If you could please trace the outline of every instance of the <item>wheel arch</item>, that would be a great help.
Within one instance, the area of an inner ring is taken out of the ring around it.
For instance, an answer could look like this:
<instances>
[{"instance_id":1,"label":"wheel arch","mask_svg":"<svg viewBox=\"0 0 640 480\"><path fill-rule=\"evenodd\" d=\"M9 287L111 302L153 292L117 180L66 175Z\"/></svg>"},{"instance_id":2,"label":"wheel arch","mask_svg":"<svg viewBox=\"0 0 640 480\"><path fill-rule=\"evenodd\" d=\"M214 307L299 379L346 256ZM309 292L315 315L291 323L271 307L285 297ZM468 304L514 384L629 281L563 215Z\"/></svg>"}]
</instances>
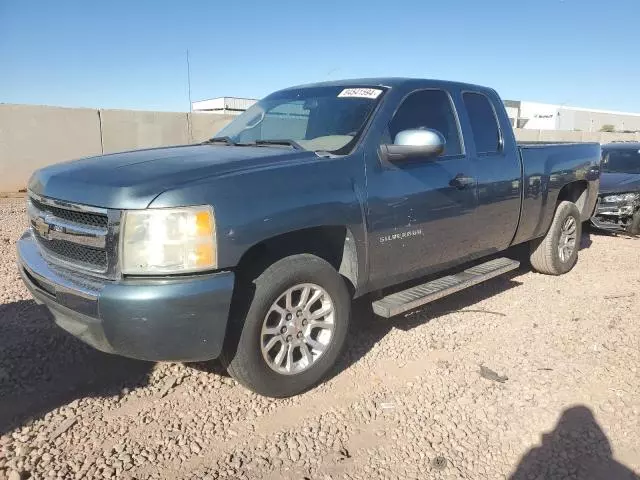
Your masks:
<instances>
[{"instance_id":1,"label":"wheel arch","mask_svg":"<svg viewBox=\"0 0 640 480\"><path fill-rule=\"evenodd\" d=\"M245 280L254 278L275 262L290 255L306 253L315 255L323 259L333 266L344 279L345 277L350 294L355 297L358 292L363 273L359 263L359 255L355 236L349 227L342 225L322 225L324 226L309 227L288 232L264 239L254 244L243 253L235 269L238 277Z\"/></svg>"},{"instance_id":2,"label":"wheel arch","mask_svg":"<svg viewBox=\"0 0 640 480\"><path fill-rule=\"evenodd\" d=\"M575 204L580 212L583 221L589 218L591 214L587 200L588 200L588 182L585 180L577 180L566 184L559 190L555 205L555 209L563 201L569 201Z\"/></svg>"}]
</instances>

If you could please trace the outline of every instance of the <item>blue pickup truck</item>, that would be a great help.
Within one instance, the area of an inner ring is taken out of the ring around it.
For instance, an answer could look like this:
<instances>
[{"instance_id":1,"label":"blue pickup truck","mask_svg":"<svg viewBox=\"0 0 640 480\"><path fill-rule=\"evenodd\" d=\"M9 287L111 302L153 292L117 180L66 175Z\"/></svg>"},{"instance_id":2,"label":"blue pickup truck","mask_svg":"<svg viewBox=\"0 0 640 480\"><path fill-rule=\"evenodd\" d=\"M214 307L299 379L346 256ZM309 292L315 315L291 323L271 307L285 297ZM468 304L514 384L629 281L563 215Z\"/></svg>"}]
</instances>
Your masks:
<instances>
[{"instance_id":1,"label":"blue pickup truck","mask_svg":"<svg viewBox=\"0 0 640 480\"><path fill-rule=\"evenodd\" d=\"M529 244L531 266L540 273L558 275L570 271L577 261L582 225L594 210L598 189L601 152L599 144L517 144L503 104L495 90L474 85L433 80L386 78L319 83L280 90L261 100L203 144L109 154L51 166L35 172L27 185L30 228L18 242L20 275L37 301L47 306L59 326L102 351L153 361L199 361L220 358L232 376L257 393L277 397L295 395L319 383L336 361L345 345L353 298L369 295L376 316L395 316L519 267L517 261L497 254L516 244Z\"/></svg>"}]
</instances>

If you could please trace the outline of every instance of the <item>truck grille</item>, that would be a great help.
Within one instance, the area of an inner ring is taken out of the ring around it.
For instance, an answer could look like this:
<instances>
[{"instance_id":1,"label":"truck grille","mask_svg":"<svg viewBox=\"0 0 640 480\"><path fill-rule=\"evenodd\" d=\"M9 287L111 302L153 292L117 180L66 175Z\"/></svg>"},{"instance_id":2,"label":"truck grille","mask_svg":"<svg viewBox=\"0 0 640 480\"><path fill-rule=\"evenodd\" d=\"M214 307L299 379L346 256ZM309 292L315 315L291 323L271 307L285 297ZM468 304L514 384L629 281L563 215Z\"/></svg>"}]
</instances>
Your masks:
<instances>
[{"instance_id":1,"label":"truck grille","mask_svg":"<svg viewBox=\"0 0 640 480\"><path fill-rule=\"evenodd\" d=\"M58 218L66 220L74 223L91 226L106 228L108 224L108 218L106 214L101 214L69 210L46 204L45 204L34 198L30 198L32 204L39 212L49 213Z\"/></svg>"},{"instance_id":2,"label":"truck grille","mask_svg":"<svg viewBox=\"0 0 640 480\"><path fill-rule=\"evenodd\" d=\"M97 273L101 276L109 277L113 275L116 261L115 254L109 254L116 251L115 245L117 238L109 221L109 214L107 210L64 202L38 196L30 192L28 202L28 212L30 220L32 233L45 257L52 263L56 263L75 269Z\"/></svg>"},{"instance_id":3,"label":"truck grille","mask_svg":"<svg viewBox=\"0 0 640 480\"><path fill-rule=\"evenodd\" d=\"M61 240L50 240L42 237L36 232L34 232L36 238L41 246L53 254L65 260L78 263L81 268L83 264L91 267L95 267L102 271L106 270L107 266L107 256L105 250L95 249L67 241Z\"/></svg>"}]
</instances>

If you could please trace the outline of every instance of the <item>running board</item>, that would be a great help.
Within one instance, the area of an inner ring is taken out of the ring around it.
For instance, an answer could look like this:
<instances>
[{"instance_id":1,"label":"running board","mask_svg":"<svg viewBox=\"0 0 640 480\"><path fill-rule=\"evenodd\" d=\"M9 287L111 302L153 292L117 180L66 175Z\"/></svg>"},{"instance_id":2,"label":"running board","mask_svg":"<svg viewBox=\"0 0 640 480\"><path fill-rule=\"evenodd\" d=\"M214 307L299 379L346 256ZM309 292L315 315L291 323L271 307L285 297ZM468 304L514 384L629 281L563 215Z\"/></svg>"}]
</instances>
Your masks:
<instances>
[{"instance_id":1,"label":"running board","mask_svg":"<svg viewBox=\"0 0 640 480\"><path fill-rule=\"evenodd\" d=\"M521 262L505 258L498 258L475 266L458 273L440 278L385 297L372 303L374 314L385 318L389 318L421 306L464 289L480 283L518 268Z\"/></svg>"}]
</instances>

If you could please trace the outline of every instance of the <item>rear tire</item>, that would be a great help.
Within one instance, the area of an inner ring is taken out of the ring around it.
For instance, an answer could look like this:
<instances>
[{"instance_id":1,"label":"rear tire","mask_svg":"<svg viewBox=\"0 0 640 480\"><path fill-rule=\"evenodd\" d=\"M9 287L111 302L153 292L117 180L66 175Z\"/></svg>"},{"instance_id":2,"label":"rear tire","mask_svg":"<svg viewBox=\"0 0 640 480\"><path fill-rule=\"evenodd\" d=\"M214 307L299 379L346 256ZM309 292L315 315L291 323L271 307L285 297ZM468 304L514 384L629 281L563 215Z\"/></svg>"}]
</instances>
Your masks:
<instances>
[{"instance_id":1,"label":"rear tire","mask_svg":"<svg viewBox=\"0 0 640 480\"><path fill-rule=\"evenodd\" d=\"M573 202L563 201L558 204L551 226L544 237L530 241L530 261L532 266L537 272L550 275L560 275L568 272L576 265L581 238L582 226L579 210Z\"/></svg>"},{"instance_id":2,"label":"rear tire","mask_svg":"<svg viewBox=\"0 0 640 480\"><path fill-rule=\"evenodd\" d=\"M257 393L271 397L288 397L306 391L321 381L338 359L344 348L350 319L351 300L344 280L330 264L321 258L308 254L301 254L287 257L274 263L254 280L255 291L245 308L245 319L232 319L221 360L231 376L244 386Z\"/></svg>"}]
</instances>

